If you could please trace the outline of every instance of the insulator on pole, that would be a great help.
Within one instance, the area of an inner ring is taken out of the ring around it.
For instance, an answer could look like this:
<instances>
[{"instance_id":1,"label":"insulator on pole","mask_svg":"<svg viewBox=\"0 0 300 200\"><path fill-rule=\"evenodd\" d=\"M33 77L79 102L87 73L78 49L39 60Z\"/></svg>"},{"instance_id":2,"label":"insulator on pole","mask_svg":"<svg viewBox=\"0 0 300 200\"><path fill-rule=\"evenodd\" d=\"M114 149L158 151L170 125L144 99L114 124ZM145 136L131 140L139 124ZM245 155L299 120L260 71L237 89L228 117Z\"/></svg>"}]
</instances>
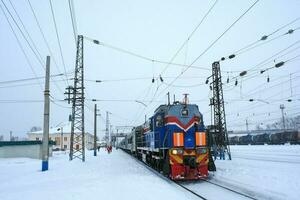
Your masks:
<instances>
[{"instance_id":1,"label":"insulator on pole","mask_svg":"<svg viewBox=\"0 0 300 200\"><path fill-rule=\"evenodd\" d=\"M280 62L276 64L275 65L276 68L278 68L284 65L286 63L283 61L281 62Z\"/></svg>"},{"instance_id":2,"label":"insulator on pole","mask_svg":"<svg viewBox=\"0 0 300 200\"><path fill-rule=\"evenodd\" d=\"M160 74L160 81L163 82L164 81L162 77L161 76Z\"/></svg>"},{"instance_id":3,"label":"insulator on pole","mask_svg":"<svg viewBox=\"0 0 300 200\"><path fill-rule=\"evenodd\" d=\"M230 59L231 59L235 57L235 54L233 54L228 57Z\"/></svg>"},{"instance_id":4,"label":"insulator on pole","mask_svg":"<svg viewBox=\"0 0 300 200\"><path fill-rule=\"evenodd\" d=\"M292 29L291 29L287 32L287 34L291 34L295 31Z\"/></svg>"},{"instance_id":5,"label":"insulator on pole","mask_svg":"<svg viewBox=\"0 0 300 200\"><path fill-rule=\"evenodd\" d=\"M238 80L236 78L235 85L236 87L238 84Z\"/></svg>"},{"instance_id":6,"label":"insulator on pole","mask_svg":"<svg viewBox=\"0 0 300 200\"><path fill-rule=\"evenodd\" d=\"M247 71L243 71L238 75L243 76L247 74Z\"/></svg>"},{"instance_id":7,"label":"insulator on pole","mask_svg":"<svg viewBox=\"0 0 300 200\"><path fill-rule=\"evenodd\" d=\"M262 40L262 41L267 39L268 37L269 36L265 35L261 37L263 38L259 39Z\"/></svg>"}]
</instances>

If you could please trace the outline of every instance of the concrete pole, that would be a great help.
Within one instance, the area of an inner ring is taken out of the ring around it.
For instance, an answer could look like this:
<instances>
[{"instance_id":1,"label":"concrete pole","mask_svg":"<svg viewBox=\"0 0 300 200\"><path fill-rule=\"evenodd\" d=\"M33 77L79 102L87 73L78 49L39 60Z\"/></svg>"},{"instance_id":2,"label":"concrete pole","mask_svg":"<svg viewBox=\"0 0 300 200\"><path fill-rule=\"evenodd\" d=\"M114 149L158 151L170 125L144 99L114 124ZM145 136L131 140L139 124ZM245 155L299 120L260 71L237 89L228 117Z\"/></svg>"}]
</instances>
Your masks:
<instances>
[{"instance_id":1,"label":"concrete pole","mask_svg":"<svg viewBox=\"0 0 300 200\"><path fill-rule=\"evenodd\" d=\"M282 113L282 119L284 132L286 130L285 121L284 115L284 111L285 107L284 104L280 104L280 108Z\"/></svg>"},{"instance_id":2,"label":"concrete pole","mask_svg":"<svg viewBox=\"0 0 300 200\"><path fill-rule=\"evenodd\" d=\"M94 109L94 156L97 156L97 104L95 104Z\"/></svg>"},{"instance_id":3,"label":"concrete pole","mask_svg":"<svg viewBox=\"0 0 300 200\"><path fill-rule=\"evenodd\" d=\"M42 171L44 171L48 170L48 166L49 148L49 120L50 102L50 98L49 100L50 93L49 88L50 70L50 56L47 56L46 65L45 87L44 96L44 119L43 132L42 151Z\"/></svg>"}]
</instances>

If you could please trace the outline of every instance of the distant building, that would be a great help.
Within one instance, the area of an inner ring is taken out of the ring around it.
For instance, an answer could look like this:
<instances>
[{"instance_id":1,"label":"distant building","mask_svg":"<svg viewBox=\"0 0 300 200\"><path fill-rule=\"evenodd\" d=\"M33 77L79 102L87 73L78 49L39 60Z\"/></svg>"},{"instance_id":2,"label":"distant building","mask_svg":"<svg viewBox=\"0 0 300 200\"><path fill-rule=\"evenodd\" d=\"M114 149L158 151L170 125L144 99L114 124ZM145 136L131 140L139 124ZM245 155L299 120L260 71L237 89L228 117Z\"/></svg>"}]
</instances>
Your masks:
<instances>
[{"instance_id":1,"label":"distant building","mask_svg":"<svg viewBox=\"0 0 300 200\"><path fill-rule=\"evenodd\" d=\"M42 157L42 141L1 141L0 144L0 158L9 158L24 157L36 159L41 159ZM49 156L51 157L52 155L52 151L54 142L50 141L49 144Z\"/></svg>"},{"instance_id":2,"label":"distant building","mask_svg":"<svg viewBox=\"0 0 300 200\"><path fill-rule=\"evenodd\" d=\"M71 134L71 123L68 123L60 127L50 128L49 133L49 141L54 141L55 143L55 145L53 147L54 150L69 150L70 148ZM43 137L43 130L39 130L41 131L36 131L27 133L28 135L29 140L32 140L41 141ZM90 150L93 149L94 136L91 134L86 132L85 135L85 147ZM77 132L79 132L78 129Z\"/></svg>"},{"instance_id":3,"label":"distant building","mask_svg":"<svg viewBox=\"0 0 300 200\"><path fill-rule=\"evenodd\" d=\"M4 136L2 135L0 135L0 141L3 141L4 140Z\"/></svg>"}]
</instances>

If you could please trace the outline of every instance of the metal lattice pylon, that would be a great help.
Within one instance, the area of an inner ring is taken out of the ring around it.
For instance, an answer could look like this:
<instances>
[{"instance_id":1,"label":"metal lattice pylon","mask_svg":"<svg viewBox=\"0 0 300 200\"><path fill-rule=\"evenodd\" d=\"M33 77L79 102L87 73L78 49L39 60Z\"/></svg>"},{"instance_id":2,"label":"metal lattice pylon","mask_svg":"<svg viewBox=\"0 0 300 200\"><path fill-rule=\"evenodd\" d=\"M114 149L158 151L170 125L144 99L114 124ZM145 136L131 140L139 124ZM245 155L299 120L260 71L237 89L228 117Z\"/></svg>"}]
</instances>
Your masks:
<instances>
[{"instance_id":1,"label":"metal lattice pylon","mask_svg":"<svg viewBox=\"0 0 300 200\"><path fill-rule=\"evenodd\" d=\"M69 159L72 160L75 158L82 159L80 160L85 161L85 140L84 117L84 75L83 52L83 36L78 34L75 69L74 86L72 89L72 96L71 100L72 100L71 134L71 139Z\"/></svg>"},{"instance_id":2,"label":"metal lattice pylon","mask_svg":"<svg viewBox=\"0 0 300 200\"><path fill-rule=\"evenodd\" d=\"M212 75L213 83L212 81L213 96L213 100L212 104L214 107L214 127L213 125L214 133L214 137L216 145L218 145L222 147L224 147L228 154L230 160L231 160L231 156L229 144L227 128L226 124L226 120L224 102L222 84L220 66L219 62L214 62L212 65Z\"/></svg>"}]
</instances>

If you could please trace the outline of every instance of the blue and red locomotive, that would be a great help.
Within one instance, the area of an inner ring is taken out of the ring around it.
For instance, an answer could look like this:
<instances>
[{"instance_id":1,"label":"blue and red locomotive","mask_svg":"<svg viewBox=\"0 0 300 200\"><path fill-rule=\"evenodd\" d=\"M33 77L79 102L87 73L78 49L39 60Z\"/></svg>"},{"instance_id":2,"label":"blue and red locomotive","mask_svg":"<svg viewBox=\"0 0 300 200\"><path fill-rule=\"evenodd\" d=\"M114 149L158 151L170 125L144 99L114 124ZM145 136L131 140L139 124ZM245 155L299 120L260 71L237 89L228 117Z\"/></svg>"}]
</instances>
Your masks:
<instances>
[{"instance_id":1,"label":"blue and red locomotive","mask_svg":"<svg viewBox=\"0 0 300 200\"><path fill-rule=\"evenodd\" d=\"M208 174L209 150L207 144L207 138L203 121L203 117L199 110L198 106L194 104L189 104L186 96L183 102L176 102L159 106L155 111L154 115L144 124L133 129L131 135L127 136L120 144L119 146L137 156L137 157L174 180L191 180L195 179L206 178Z\"/></svg>"}]
</instances>

